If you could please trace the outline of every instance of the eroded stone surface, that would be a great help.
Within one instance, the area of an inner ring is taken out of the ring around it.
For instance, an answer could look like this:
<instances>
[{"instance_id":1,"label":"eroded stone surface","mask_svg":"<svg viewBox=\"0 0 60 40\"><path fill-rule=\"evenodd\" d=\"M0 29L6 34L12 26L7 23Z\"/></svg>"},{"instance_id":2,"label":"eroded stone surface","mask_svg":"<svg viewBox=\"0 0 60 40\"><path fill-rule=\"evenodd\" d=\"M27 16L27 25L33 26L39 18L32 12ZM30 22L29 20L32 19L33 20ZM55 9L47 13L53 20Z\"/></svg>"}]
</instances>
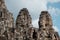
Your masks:
<instances>
[{"instance_id":1,"label":"eroded stone surface","mask_svg":"<svg viewBox=\"0 0 60 40\"><path fill-rule=\"evenodd\" d=\"M55 32L55 30L51 27L53 26L51 17L49 13L47 12L49 11L42 11L40 16L39 20L38 24L39 22L39 29L40 33L39 31L40 37L39 35L39 40L59 40L59 37L57 32Z\"/></svg>"},{"instance_id":2,"label":"eroded stone surface","mask_svg":"<svg viewBox=\"0 0 60 40\"><path fill-rule=\"evenodd\" d=\"M9 29L13 28L14 24L13 14L8 11L5 5L5 4L4 0L0 0L0 36L3 36L7 39L6 40L8 40L9 36L10 38L9 34L10 36L12 32L10 32L11 30Z\"/></svg>"},{"instance_id":3,"label":"eroded stone surface","mask_svg":"<svg viewBox=\"0 0 60 40\"><path fill-rule=\"evenodd\" d=\"M39 18L38 25L39 23L39 28L34 28L32 24L32 19L27 8L25 8L21 9L18 15L16 21L16 25L14 22L13 14L10 12L8 10L5 4L4 0L0 0L0 40L60 40L60 38L58 34L59 33L55 31L52 27L53 25L51 17L49 13L47 12L49 11L42 11Z\"/></svg>"}]
</instances>

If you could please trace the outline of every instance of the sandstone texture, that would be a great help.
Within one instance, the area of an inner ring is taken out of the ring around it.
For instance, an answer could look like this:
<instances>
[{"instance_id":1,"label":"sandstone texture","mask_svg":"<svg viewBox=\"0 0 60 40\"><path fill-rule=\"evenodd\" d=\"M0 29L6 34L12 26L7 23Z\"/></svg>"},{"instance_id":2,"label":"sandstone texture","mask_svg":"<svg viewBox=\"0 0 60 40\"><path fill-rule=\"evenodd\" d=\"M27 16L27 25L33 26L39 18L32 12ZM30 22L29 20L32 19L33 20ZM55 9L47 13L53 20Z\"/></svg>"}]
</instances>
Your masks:
<instances>
[{"instance_id":1,"label":"sandstone texture","mask_svg":"<svg viewBox=\"0 0 60 40\"><path fill-rule=\"evenodd\" d=\"M38 23L39 27L40 28L34 28L32 24L32 19L30 14L29 13L28 9L26 8L24 8L20 10L15 22L14 21L13 14L10 12L9 11L6 6L5 4L5 0L0 0L0 40L60 40L60 36L59 36L58 32L55 31L52 26L53 26L52 19L52 18L49 13L48 11L42 11L40 15Z\"/></svg>"}]
</instances>

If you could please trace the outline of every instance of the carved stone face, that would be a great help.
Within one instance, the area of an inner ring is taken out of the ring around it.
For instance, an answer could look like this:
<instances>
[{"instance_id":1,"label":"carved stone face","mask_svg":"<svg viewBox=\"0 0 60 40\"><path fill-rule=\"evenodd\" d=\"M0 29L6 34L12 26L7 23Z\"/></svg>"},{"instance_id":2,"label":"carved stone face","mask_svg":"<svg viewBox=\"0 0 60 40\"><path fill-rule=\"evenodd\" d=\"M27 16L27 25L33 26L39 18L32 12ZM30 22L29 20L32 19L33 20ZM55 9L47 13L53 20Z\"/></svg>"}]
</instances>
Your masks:
<instances>
[{"instance_id":1,"label":"carved stone face","mask_svg":"<svg viewBox=\"0 0 60 40\"><path fill-rule=\"evenodd\" d=\"M50 14L46 11L42 11L39 19L39 26L41 27L42 25L42 28L46 28L52 26L52 20Z\"/></svg>"},{"instance_id":2,"label":"carved stone face","mask_svg":"<svg viewBox=\"0 0 60 40\"><path fill-rule=\"evenodd\" d=\"M24 8L22 9L20 10L22 11L20 11L18 16L16 22L18 24L17 27L18 25L27 27L27 26L31 25L31 16L29 14L28 10Z\"/></svg>"}]
</instances>

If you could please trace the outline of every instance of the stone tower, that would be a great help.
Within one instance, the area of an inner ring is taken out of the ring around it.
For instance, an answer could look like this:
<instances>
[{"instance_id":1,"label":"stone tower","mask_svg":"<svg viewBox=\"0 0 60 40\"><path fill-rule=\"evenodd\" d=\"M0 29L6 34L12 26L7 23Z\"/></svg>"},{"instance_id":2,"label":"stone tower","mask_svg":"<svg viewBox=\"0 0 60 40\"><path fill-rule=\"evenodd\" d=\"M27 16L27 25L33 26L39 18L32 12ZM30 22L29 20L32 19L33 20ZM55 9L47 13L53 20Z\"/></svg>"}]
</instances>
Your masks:
<instances>
[{"instance_id":1,"label":"stone tower","mask_svg":"<svg viewBox=\"0 0 60 40\"><path fill-rule=\"evenodd\" d=\"M46 11L42 11L40 16L39 20L38 24L39 22L39 27L40 35L38 40L59 40L59 37L55 34L59 34L57 33L56 33L52 27L53 26L52 21L50 14Z\"/></svg>"},{"instance_id":2,"label":"stone tower","mask_svg":"<svg viewBox=\"0 0 60 40\"><path fill-rule=\"evenodd\" d=\"M10 12L9 11L6 6L4 0L0 0L0 40L60 40L60 38L58 34L59 33L55 31L52 27L53 25L52 20L50 14L46 11L42 11L40 17L39 18L38 25L39 23L39 28L34 28L32 25L32 19L27 9L28 8L25 8L21 9L18 15L16 21L16 25L14 22L13 14Z\"/></svg>"},{"instance_id":3,"label":"stone tower","mask_svg":"<svg viewBox=\"0 0 60 40\"><path fill-rule=\"evenodd\" d=\"M11 12L9 12L6 6L4 1L6 0L0 0L0 36L5 36L7 39L9 37L8 34L9 33L11 28L14 26L14 22L13 15ZM8 32L8 33L7 34L7 32Z\"/></svg>"},{"instance_id":4,"label":"stone tower","mask_svg":"<svg viewBox=\"0 0 60 40\"><path fill-rule=\"evenodd\" d=\"M52 28L52 24L53 26L52 21L50 14L46 11L42 11L40 16L39 19L39 29L42 28L50 28L48 29Z\"/></svg>"},{"instance_id":5,"label":"stone tower","mask_svg":"<svg viewBox=\"0 0 60 40\"><path fill-rule=\"evenodd\" d=\"M17 28L21 27L26 28L31 27L29 26L33 23L30 21L32 21L28 11L26 8L25 8L21 9L21 10L18 15L17 18L16 23L16 27L19 27Z\"/></svg>"},{"instance_id":6,"label":"stone tower","mask_svg":"<svg viewBox=\"0 0 60 40\"><path fill-rule=\"evenodd\" d=\"M21 9L21 10L18 15L16 21L16 28L17 30L15 31L20 31L20 40L25 40L27 36L26 34L28 29L28 28L32 26L31 17L27 9L25 8Z\"/></svg>"}]
</instances>

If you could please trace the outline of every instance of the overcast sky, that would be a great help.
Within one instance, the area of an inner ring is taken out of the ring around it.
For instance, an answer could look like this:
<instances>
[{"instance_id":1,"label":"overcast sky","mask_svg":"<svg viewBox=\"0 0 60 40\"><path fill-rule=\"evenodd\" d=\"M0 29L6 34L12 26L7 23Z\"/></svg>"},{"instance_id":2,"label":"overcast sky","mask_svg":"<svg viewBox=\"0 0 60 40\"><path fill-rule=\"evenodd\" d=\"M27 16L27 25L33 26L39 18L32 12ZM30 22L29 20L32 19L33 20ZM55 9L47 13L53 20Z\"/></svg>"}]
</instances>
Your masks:
<instances>
[{"instance_id":1,"label":"overcast sky","mask_svg":"<svg viewBox=\"0 0 60 40\"><path fill-rule=\"evenodd\" d=\"M55 31L58 31L60 35L60 0L5 0L6 4L7 7L9 11L13 13L14 18L16 21L16 18L19 12L22 8L27 8L32 18L32 22L33 26L37 28L38 27L38 23L40 12L45 10L49 11L50 15L52 16L53 24L53 29L54 27Z\"/></svg>"}]
</instances>

